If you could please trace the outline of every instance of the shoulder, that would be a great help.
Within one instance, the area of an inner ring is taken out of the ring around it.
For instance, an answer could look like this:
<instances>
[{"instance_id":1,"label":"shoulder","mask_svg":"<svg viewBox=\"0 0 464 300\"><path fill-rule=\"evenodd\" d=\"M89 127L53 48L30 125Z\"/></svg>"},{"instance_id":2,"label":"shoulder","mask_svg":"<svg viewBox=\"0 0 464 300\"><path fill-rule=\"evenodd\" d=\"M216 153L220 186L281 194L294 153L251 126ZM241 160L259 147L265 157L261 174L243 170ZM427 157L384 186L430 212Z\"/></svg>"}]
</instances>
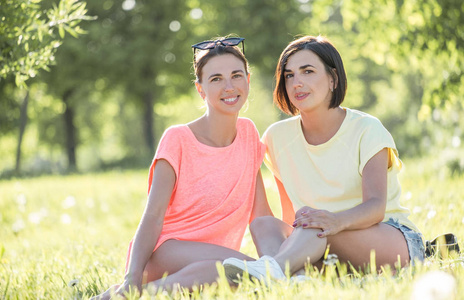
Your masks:
<instances>
[{"instance_id":1,"label":"shoulder","mask_svg":"<svg viewBox=\"0 0 464 300\"><path fill-rule=\"evenodd\" d=\"M160 142L183 140L189 135L189 129L187 125L174 125L169 127L165 130L163 134Z\"/></svg>"},{"instance_id":2,"label":"shoulder","mask_svg":"<svg viewBox=\"0 0 464 300\"><path fill-rule=\"evenodd\" d=\"M259 135L258 131L255 124L254 123L251 119L242 117L239 117L237 120L237 130L244 131L250 133L255 133Z\"/></svg>"},{"instance_id":3,"label":"shoulder","mask_svg":"<svg viewBox=\"0 0 464 300\"><path fill-rule=\"evenodd\" d=\"M298 116L294 116L274 123L272 124L268 127L263 135L263 138L269 138L282 135L287 136L291 135L296 128L297 130L300 119L300 117Z\"/></svg>"},{"instance_id":4,"label":"shoulder","mask_svg":"<svg viewBox=\"0 0 464 300\"><path fill-rule=\"evenodd\" d=\"M379 119L367 113L358 110L347 108L345 108L347 115L348 120L351 125L354 125L361 128L365 130L369 129L386 130L385 128Z\"/></svg>"},{"instance_id":5,"label":"shoulder","mask_svg":"<svg viewBox=\"0 0 464 300\"><path fill-rule=\"evenodd\" d=\"M255 124L254 123L251 119L243 117L239 117L237 120L237 127L244 127L249 128L247 127L256 128Z\"/></svg>"},{"instance_id":6,"label":"shoulder","mask_svg":"<svg viewBox=\"0 0 464 300\"><path fill-rule=\"evenodd\" d=\"M381 121L376 117L365 112L360 111L355 109L345 108L347 112L347 116L349 116L352 121L358 122L364 124L373 124L382 125Z\"/></svg>"}]
</instances>

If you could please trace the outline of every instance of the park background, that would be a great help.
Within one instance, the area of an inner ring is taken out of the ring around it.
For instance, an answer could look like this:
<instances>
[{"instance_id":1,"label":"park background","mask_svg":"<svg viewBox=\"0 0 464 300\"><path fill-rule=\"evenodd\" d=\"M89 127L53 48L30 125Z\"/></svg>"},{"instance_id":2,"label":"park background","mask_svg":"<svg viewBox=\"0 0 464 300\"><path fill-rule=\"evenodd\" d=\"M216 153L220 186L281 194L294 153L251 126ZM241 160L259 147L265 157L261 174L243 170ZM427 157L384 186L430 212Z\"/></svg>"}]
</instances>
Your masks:
<instances>
[{"instance_id":1,"label":"park background","mask_svg":"<svg viewBox=\"0 0 464 300\"><path fill-rule=\"evenodd\" d=\"M463 199L464 147L463 97L464 93L464 3L459 0L373 1L341 0L238 0L234 1L192 0L105 0L101 1L1 0L0 5L0 241L0 298L46 298L51 295L83 295L101 290L122 279L125 248L141 217L147 188L146 175L160 137L168 126L191 121L204 113L203 104L194 87L192 44L219 36L234 34L245 38L245 50L252 72L249 103L240 115L253 119L261 135L270 124L286 117L272 103L275 65L283 48L296 37L303 35L325 35L332 41L342 55L348 77L348 91L343 106L361 110L378 117L393 136L405 165L403 175L403 201L412 211L411 217L428 239L443 232L454 231L462 241L464 217ZM268 196L274 211L279 215L278 199L272 177L264 167ZM243 250L253 253L248 235ZM412 280L397 284L407 291ZM454 276L463 278L462 264ZM68 286L73 279L80 283L76 286ZM24 285L28 287L22 293L18 290Z\"/></svg>"}]
</instances>

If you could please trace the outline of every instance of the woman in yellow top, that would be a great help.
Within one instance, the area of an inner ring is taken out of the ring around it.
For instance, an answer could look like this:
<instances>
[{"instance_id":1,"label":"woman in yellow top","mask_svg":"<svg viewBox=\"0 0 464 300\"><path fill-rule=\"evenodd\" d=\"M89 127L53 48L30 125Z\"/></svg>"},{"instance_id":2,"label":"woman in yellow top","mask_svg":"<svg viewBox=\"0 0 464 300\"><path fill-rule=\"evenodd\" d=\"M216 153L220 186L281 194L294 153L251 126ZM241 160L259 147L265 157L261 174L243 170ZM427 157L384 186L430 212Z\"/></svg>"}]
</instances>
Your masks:
<instances>
[{"instance_id":1,"label":"woman in yellow top","mask_svg":"<svg viewBox=\"0 0 464 300\"><path fill-rule=\"evenodd\" d=\"M265 162L275 177L282 203L283 221L270 217L257 218L250 227L260 258L254 262L245 262L241 259L231 258L224 261L227 276L232 280L246 268L250 275L259 278L265 274L268 264L272 278L283 278L287 261L292 275L303 268L306 262L320 266L327 246L343 262L348 262L357 268L365 267L370 263L371 251L375 250L375 260L377 268L384 265L394 266L399 260L402 267L425 257L422 235L408 218L409 211L400 205L401 188L397 176L402 166L393 138L378 119L362 112L340 106L345 97L347 82L342 60L337 50L325 37L305 36L290 43L282 53L276 71L276 87L274 91L274 101L282 111L294 116L269 126L262 139L267 147Z\"/></svg>"}]
</instances>

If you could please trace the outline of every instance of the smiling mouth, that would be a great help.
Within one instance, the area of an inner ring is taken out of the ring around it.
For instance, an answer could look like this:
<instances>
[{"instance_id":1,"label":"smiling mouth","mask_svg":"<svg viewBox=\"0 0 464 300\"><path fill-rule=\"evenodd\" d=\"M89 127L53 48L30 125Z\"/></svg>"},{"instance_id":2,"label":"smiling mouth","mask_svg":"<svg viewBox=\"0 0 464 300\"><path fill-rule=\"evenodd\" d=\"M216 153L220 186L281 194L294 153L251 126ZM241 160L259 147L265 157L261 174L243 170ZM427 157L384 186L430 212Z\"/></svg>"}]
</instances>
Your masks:
<instances>
[{"instance_id":1,"label":"smiling mouth","mask_svg":"<svg viewBox=\"0 0 464 300\"><path fill-rule=\"evenodd\" d=\"M237 103L240 97L241 96L234 96L236 97L224 98L220 99L225 102L227 104L233 104Z\"/></svg>"},{"instance_id":2,"label":"smiling mouth","mask_svg":"<svg viewBox=\"0 0 464 300\"><path fill-rule=\"evenodd\" d=\"M295 94L295 99L298 100L302 100L306 98L309 94L310 93L299 93Z\"/></svg>"}]
</instances>

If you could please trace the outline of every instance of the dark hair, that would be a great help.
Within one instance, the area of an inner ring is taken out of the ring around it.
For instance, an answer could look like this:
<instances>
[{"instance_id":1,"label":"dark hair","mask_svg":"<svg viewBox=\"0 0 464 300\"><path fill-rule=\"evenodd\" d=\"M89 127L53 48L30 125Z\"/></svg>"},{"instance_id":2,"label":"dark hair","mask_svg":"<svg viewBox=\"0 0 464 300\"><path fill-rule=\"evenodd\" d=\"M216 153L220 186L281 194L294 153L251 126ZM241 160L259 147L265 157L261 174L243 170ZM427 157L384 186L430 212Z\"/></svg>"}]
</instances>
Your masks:
<instances>
[{"instance_id":1,"label":"dark hair","mask_svg":"<svg viewBox=\"0 0 464 300\"><path fill-rule=\"evenodd\" d=\"M301 50L309 50L316 54L321 60L324 65L326 70L332 77L337 84L332 97L329 108L334 108L339 106L343 101L346 93L347 85L347 80L345 71L340 54L327 38L320 36L316 37L312 36L305 36L290 43L283 51L279 59L275 74L276 84L274 91L274 103L284 112L291 115L295 115L299 113L298 109L291 103L286 90L284 71L287 63L290 56Z\"/></svg>"},{"instance_id":2,"label":"dark hair","mask_svg":"<svg viewBox=\"0 0 464 300\"><path fill-rule=\"evenodd\" d=\"M194 56L194 60L193 65L197 83L198 82L201 83L202 70L208 61L213 57L222 55L227 54L232 54L243 62L245 67L246 74L250 73L249 72L249 65L247 60L242 52L238 46L225 46L219 43L214 48L210 49L203 50L199 50ZM224 39L224 37L220 37L222 38L216 38L212 40L217 40Z\"/></svg>"}]
</instances>

